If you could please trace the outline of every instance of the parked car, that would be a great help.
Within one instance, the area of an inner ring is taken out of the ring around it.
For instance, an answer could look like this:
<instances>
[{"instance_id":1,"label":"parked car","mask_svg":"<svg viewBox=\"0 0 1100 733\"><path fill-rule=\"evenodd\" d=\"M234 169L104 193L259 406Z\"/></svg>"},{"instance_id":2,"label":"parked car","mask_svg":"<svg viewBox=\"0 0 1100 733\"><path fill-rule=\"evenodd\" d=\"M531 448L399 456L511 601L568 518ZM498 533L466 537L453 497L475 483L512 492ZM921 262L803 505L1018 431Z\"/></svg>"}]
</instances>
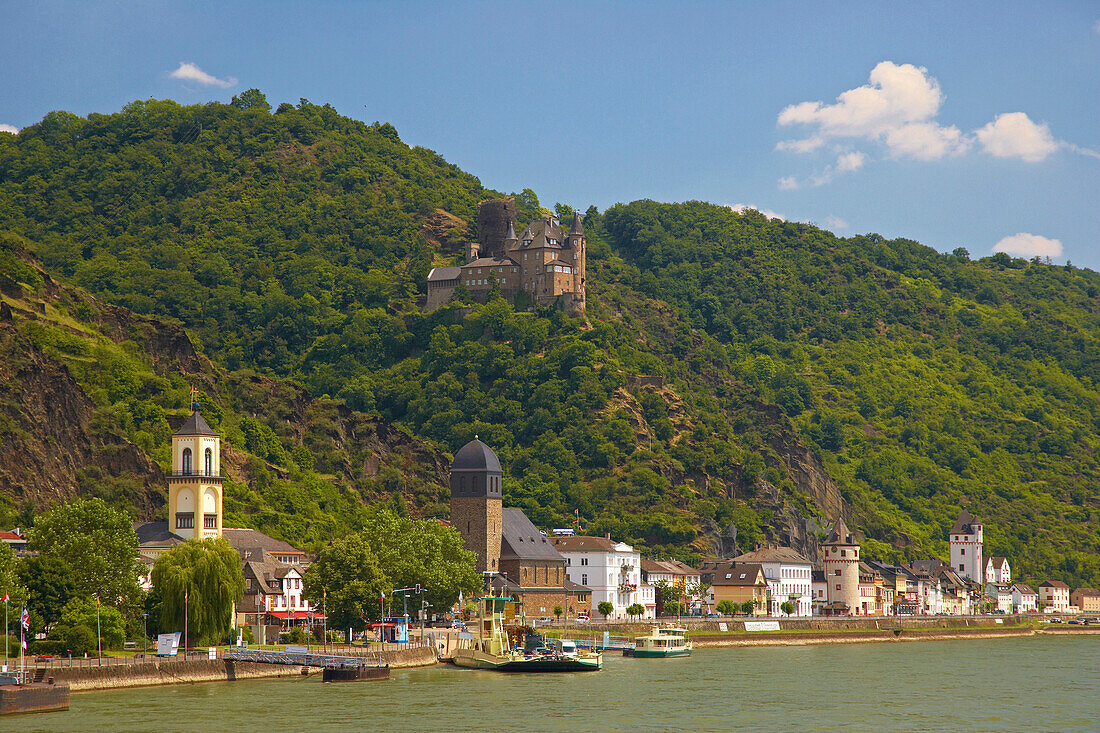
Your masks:
<instances>
[{"instance_id":1,"label":"parked car","mask_svg":"<svg viewBox=\"0 0 1100 733\"><path fill-rule=\"evenodd\" d=\"M1059 623L1057 624L1063 623L1063 619L1059 617L1053 617L1050 619L1050 623Z\"/></svg>"},{"instance_id":2,"label":"parked car","mask_svg":"<svg viewBox=\"0 0 1100 733\"><path fill-rule=\"evenodd\" d=\"M534 620L534 625L546 625L552 623L553 619L550 617L541 617Z\"/></svg>"},{"instance_id":3,"label":"parked car","mask_svg":"<svg viewBox=\"0 0 1100 733\"><path fill-rule=\"evenodd\" d=\"M1068 624L1075 625L1084 625L1083 621L1079 619L1072 619L1068 621Z\"/></svg>"}]
</instances>

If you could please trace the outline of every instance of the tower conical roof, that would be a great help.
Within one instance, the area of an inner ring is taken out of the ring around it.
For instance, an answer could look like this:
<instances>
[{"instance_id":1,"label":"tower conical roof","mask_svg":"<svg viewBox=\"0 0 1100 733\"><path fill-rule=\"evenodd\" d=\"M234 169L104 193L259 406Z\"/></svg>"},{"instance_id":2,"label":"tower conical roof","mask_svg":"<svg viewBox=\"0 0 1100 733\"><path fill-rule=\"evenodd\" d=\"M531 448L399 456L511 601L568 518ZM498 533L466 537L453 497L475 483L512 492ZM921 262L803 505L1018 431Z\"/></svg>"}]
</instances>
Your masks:
<instances>
[{"instance_id":1,"label":"tower conical roof","mask_svg":"<svg viewBox=\"0 0 1100 733\"><path fill-rule=\"evenodd\" d=\"M584 233L581 221L581 216L578 212L574 212L574 214L571 231L570 232L571 235L583 235Z\"/></svg>"},{"instance_id":2,"label":"tower conical roof","mask_svg":"<svg viewBox=\"0 0 1100 733\"><path fill-rule=\"evenodd\" d=\"M856 544L853 537L842 518L839 518L835 524L832 530L827 537L824 544L847 544L852 545Z\"/></svg>"},{"instance_id":3,"label":"tower conical roof","mask_svg":"<svg viewBox=\"0 0 1100 733\"><path fill-rule=\"evenodd\" d=\"M509 218L505 240L506 241L513 241L517 240L514 228L514 222Z\"/></svg>"},{"instance_id":4,"label":"tower conical roof","mask_svg":"<svg viewBox=\"0 0 1100 733\"><path fill-rule=\"evenodd\" d=\"M192 414L174 434L177 435L205 435L216 436L217 434L208 424L196 409Z\"/></svg>"},{"instance_id":5,"label":"tower conical roof","mask_svg":"<svg viewBox=\"0 0 1100 733\"><path fill-rule=\"evenodd\" d=\"M959 533L968 534L972 532L972 524L979 524L964 507L961 512L957 520L950 530L950 533Z\"/></svg>"}]
</instances>

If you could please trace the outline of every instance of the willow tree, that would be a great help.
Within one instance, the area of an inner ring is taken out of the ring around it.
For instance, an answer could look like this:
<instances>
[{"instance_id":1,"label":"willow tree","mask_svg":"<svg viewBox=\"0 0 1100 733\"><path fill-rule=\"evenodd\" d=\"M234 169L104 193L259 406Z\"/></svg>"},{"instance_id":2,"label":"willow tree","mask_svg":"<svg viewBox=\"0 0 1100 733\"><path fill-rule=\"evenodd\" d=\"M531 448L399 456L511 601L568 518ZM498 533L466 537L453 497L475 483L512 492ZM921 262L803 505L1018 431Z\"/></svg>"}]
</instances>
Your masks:
<instances>
[{"instance_id":1,"label":"willow tree","mask_svg":"<svg viewBox=\"0 0 1100 733\"><path fill-rule=\"evenodd\" d=\"M225 539L209 539L191 540L174 548L158 557L154 565L151 578L154 590L162 597L161 612L161 628L183 631L184 627L184 615L186 610L189 637L199 643L217 642L228 635L233 625L233 604L243 596L244 586L240 556Z\"/></svg>"}]
</instances>

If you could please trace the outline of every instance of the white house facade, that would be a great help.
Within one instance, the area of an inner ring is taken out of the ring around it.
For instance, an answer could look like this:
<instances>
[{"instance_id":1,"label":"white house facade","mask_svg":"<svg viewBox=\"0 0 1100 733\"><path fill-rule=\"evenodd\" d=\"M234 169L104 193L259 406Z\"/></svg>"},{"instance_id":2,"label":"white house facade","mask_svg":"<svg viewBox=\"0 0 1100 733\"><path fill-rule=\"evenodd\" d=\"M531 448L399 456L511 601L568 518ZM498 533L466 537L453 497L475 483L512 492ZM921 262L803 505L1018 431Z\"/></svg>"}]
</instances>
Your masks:
<instances>
[{"instance_id":1,"label":"white house facade","mask_svg":"<svg viewBox=\"0 0 1100 733\"><path fill-rule=\"evenodd\" d=\"M591 589L591 612L593 618L602 617L598 610L600 602L609 602L615 608L609 618L627 618L627 608L637 603L645 609L640 618L653 618L655 610L655 587L641 581L641 554L628 544L614 541L607 537L573 536L559 536L552 539L554 547L566 560L566 574L569 580Z\"/></svg>"},{"instance_id":2,"label":"white house facade","mask_svg":"<svg viewBox=\"0 0 1100 733\"><path fill-rule=\"evenodd\" d=\"M1011 586L1012 598L1012 612L1017 614L1022 613L1033 613L1037 611L1038 607L1038 595L1028 585L1021 583L1016 583Z\"/></svg>"},{"instance_id":3,"label":"white house facade","mask_svg":"<svg viewBox=\"0 0 1100 733\"><path fill-rule=\"evenodd\" d=\"M1053 581L1047 581L1039 585L1038 590L1039 600L1045 612L1067 612L1070 604L1069 597L1069 587L1062 581L1055 580Z\"/></svg>"},{"instance_id":4,"label":"white house facade","mask_svg":"<svg viewBox=\"0 0 1100 733\"><path fill-rule=\"evenodd\" d=\"M781 609L781 604L789 601L796 607L792 616L811 616L813 605L812 601L813 567L811 562L792 549L784 546L758 549L733 559L737 563L759 563L763 569L769 588L768 611L769 615L778 616L785 615Z\"/></svg>"},{"instance_id":5,"label":"white house facade","mask_svg":"<svg viewBox=\"0 0 1100 733\"><path fill-rule=\"evenodd\" d=\"M985 570L985 582L1001 585L1010 585L1012 581L1010 567L1007 558L998 556L987 558Z\"/></svg>"}]
</instances>

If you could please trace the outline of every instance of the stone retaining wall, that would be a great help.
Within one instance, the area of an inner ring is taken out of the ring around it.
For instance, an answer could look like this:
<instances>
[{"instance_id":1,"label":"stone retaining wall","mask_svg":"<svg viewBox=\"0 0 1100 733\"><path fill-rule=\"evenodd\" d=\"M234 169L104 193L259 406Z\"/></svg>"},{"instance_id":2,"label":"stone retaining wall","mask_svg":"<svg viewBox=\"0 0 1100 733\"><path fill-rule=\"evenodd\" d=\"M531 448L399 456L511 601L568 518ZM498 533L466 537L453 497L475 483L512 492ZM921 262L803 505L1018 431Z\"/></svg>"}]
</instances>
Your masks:
<instances>
[{"instance_id":1,"label":"stone retaining wall","mask_svg":"<svg viewBox=\"0 0 1100 733\"><path fill-rule=\"evenodd\" d=\"M951 617L866 616L854 617L825 618L821 617L767 618L747 619L751 621L778 621L781 630L790 631L854 629L879 630L898 628L906 629L971 627L996 629L1015 626L1023 621L1033 620L1011 616L974 618L970 617ZM658 621L652 620L634 623L610 623L568 624L567 629L582 636L608 631L612 634L647 633L656 625L678 625L693 631L720 631L719 623L725 623L728 631L744 631L744 618L709 619L705 620L683 618L678 621L673 618L663 618ZM563 624L554 623L549 628L561 628Z\"/></svg>"}]
</instances>

